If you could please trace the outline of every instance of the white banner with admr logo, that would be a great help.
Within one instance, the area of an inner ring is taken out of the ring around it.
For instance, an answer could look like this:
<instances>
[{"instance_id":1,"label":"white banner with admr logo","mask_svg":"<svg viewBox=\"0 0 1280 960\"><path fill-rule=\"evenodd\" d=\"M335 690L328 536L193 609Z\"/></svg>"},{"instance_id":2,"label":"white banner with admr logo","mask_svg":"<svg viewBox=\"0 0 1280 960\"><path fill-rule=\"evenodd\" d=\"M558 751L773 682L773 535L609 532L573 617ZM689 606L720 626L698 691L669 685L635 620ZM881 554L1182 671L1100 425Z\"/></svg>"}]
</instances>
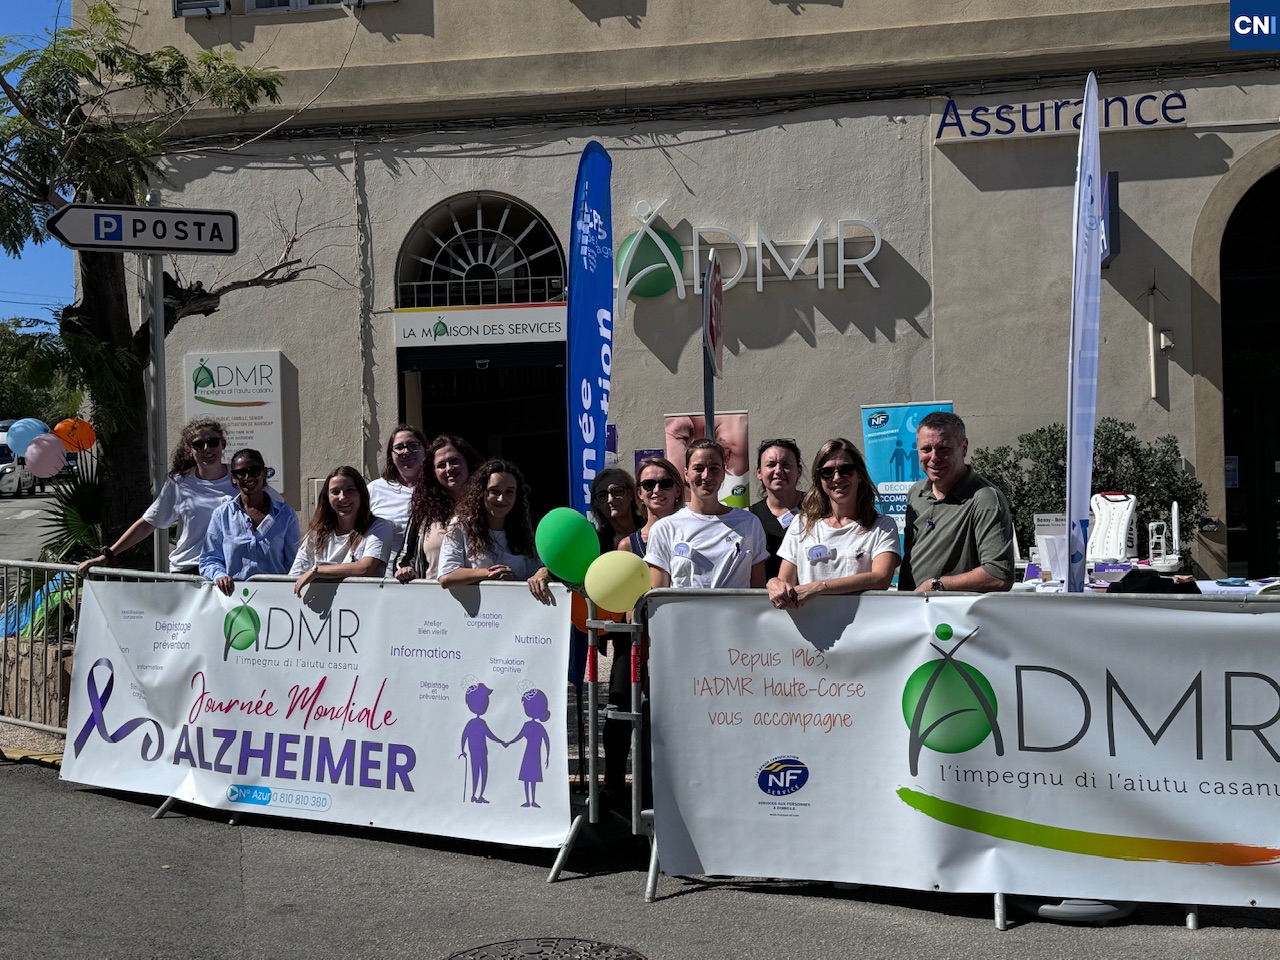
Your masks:
<instances>
[{"instance_id":1,"label":"white banner with admr logo","mask_svg":"<svg viewBox=\"0 0 1280 960\"><path fill-rule=\"evenodd\" d=\"M649 597L656 829L662 869L669 874L714 874L860 882L914 889L1280 907L1280 658L1280 603L1148 602L1100 596L818 597L796 611L775 611L764 596L664 591Z\"/></svg>"},{"instance_id":2,"label":"white banner with admr logo","mask_svg":"<svg viewBox=\"0 0 1280 960\"><path fill-rule=\"evenodd\" d=\"M569 594L553 585L556 606L539 605L521 583L446 590L435 585L311 584L300 601L288 582L241 583L227 598L209 584L88 582L83 593L62 777L89 785L166 796L211 808L303 818L538 847L559 846L570 824L566 712Z\"/></svg>"}]
</instances>

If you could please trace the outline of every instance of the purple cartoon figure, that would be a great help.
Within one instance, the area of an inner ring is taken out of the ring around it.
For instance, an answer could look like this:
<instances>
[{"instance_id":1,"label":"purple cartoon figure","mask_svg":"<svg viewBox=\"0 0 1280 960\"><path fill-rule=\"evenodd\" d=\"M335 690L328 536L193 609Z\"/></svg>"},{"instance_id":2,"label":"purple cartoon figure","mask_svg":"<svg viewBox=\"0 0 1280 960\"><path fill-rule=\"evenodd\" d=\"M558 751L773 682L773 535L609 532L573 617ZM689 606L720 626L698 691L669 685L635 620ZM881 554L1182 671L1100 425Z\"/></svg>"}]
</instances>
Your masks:
<instances>
[{"instance_id":1,"label":"purple cartoon figure","mask_svg":"<svg viewBox=\"0 0 1280 960\"><path fill-rule=\"evenodd\" d=\"M483 717L489 706L492 690L473 676L463 677L462 684L466 686L465 703L475 716L467 722L462 733L460 759L469 759L471 770L471 802L485 804L490 802L484 798L488 774L488 740L503 743L490 729ZM464 767L464 797L466 792L466 776Z\"/></svg>"},{"instance_id":2,"label":"purple cartoon figure","mask_svg":"<svg viewBox=\"0 0 1280 960\"><path fill-rule=\"evenodd\" d=\"M545 693L531 686L524 689L521 699L525 714L529 718L512 740L507 742L508 746L521 739L526 741L524 754L519 772L519 779L523 782L526 800L521 806L527 808L540 806L536 801L537 784L543 780L542 771L545 766L549 766L550 739L542 724L550 718L549 704ZM547 753L545 762L542 755L545 746Z\"/></svg>"}]
</instances>

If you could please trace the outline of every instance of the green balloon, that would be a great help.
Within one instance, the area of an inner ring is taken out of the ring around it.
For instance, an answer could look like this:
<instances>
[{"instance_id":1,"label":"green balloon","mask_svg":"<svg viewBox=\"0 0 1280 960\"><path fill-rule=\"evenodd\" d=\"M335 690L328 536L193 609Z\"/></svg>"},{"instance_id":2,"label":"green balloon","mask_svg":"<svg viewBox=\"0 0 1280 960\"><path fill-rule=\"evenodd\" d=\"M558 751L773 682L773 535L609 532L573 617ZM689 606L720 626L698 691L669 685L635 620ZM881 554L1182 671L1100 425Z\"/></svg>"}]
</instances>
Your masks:
<instances>
[{"instance_id":1,"label":"green balloon","mask_svg":"<svg viewBox=\"0 0 1280 960\"><path fill-rule=\"evenodd\" d=\"M659 269L645 276L631 291L634 296L652 298L660 296L675 288L675 278L661 250L649 234L632 233L621 242L616 258L619 268L639 236L639 245L629 267L628 281L647 266L660 265ZM671 253L676 263L683 269L683 253L677 240L670 233L651 227Z\"/></svg>"},{"instance_id":2,"label":"green balloon","mask_svg":"<svg viewBox=\"0 0 1280 960\"><path fill-rule=\"evenodd\" d=\"M590 564L600 556L599 543L595 529L587 518L571 508L560 507L552 510L538 524L535 536L536 548L543 563L553 575L567 582L577 584L583 583Z\"/></svg>"}]
</instances>

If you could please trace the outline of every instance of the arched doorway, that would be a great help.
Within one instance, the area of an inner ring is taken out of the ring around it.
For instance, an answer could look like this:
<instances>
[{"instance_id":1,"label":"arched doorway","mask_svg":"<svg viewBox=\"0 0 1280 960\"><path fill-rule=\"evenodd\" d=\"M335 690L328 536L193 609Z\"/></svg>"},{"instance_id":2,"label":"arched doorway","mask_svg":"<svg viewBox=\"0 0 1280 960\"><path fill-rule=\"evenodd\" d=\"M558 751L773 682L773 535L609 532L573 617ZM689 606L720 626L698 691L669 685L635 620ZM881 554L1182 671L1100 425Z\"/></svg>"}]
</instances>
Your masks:
<instances>
[{"instance_id":1,"label":"arched doorway","mask_svg":"<svg viewBox=\"0 0 1280 960\"><path fill-rule=\"evenodd\" d=\"M453 197L432 207L411 229L401 248L396 272L397 356L402 420L420 426L429 437L443 432L465 437L485 456L503 457L517 463L528 477L534 522L552 507L565 504L568 493L564 322L565 258L556 234L541 213L515 198L498 193L474 192Z\"/></svg>"},{"instance_id":2,"label":"arched doorway","mask_svg":"<svg viewBox=\"0 0 1280 960\"><path fill-rule=\"evenodd\" d=\"M1226 460L1225 499L1230 574L1262 578L1280 573L1280 416L1280 342L1275 335L1275 306L1280 300L1280 240L1275 237L1275 225L1280 208L1280 171L1274 171L1259 179L1238 202L1227 223L1221 246L1222 367L1223 377L1223 435Z\"/></svg>"}]
</instances>

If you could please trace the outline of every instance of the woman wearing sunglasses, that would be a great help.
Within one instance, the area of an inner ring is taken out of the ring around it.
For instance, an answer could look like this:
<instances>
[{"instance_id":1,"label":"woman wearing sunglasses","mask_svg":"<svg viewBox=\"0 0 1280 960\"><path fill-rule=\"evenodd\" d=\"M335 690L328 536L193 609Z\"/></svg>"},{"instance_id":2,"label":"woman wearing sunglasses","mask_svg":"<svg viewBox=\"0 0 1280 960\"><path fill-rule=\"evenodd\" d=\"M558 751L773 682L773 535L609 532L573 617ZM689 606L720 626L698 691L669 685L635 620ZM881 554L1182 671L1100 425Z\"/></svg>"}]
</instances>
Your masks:
<instances>
[{"instance_id":1,"label":"woman wearing sunglasses","mask_svg":"<svg viewBox=\"0 0 1280 960\"><path fill-rule=\"evenodd\" d=\"M729 507L719 500L720 487L725 474L725 452L718 442L699 438L687 446L685 477L689 500L685 508L655 523L650 533L644 559L650 567L651 584L653 588L674 587L708 589L762 587L766 586L765 562L767 555L765 536L759 520L746 509Z\"/></svg>"},{"instance_id":2,"label":"woman wearing sunglasses","mask_svg":"<svg viewBox=\"0 0 1280 960\"><path fill-rule=\"evenodd\" d=\"M100 554L80 564L78 572L83 578L92 567L106 563L114 565L118 555L146 539L156 530L178 526L177 540L169 555L170 573L196 574L211 515L215 508L236 493L227 465L223 463L225 442L223 426L214 419L196 419L187 423L173 452L169 474L155 502L112 545L103 547Z\"/></svg>"},{"instance_id":3,"label":"woman wearing sunglasses","mask_svg":"<svg viewBox=\"0 0 1280 960\"><path fill-rule=\"evenodd\" d=\"M780 549L781 565L779 575L768 582L769 599L778 609L797 608L813 596L847 594L887 589L901 560L898 533L894 522L876 511L876 493L861 452L849 441L839 437L824 444L815 458L812 473L812 487L805 497L799 515L789 527Z\"/></svg>"},{"instance_id":4,"label":"woman wearing sunglasses","mask_svg":"<svg viewBox=\"0 0 1280 960\"><path fill-rule=\"evenodd\" d=\"M777 577L781 562L778 551L788 528L800 508L804 494L798 487L803 465L799 447L793 438L765 439L758 447L756 473L765 496L749 508L761 523L765 531L769 556L766 562L766 573L769 578Z\"/></svg>"},{"instance_id":5,"label":"woman wearing sunglasses","mask_svg":"<svg viewBox=\"0 0 1280 960\"><path fill-rule=\"evenodd\" d=\"M388 438L385 449L383 474L368 484L371 508L374 515L391 522L394 526L396 538L392 545L394 556L399 554L405 542L414 490L422 479L426 457L427 440L424 433L417 427L403 423L396 426Z\"/></svg>"},{"instance_id":6,"label":"woman wearing sunglasses","mask_svg":"<svg viewBox=\"0 0 1280 960\"><path fill-rule=\"evenodd\" d=\"M239 495L216 508L212 515L199 564L200 575L214 582L223 593L230 596L236 581L243 581L256 574L287 574L298 552L300 533L297 516L289 505L271 496L267 487L265 461L257 450L246 448L236 452L231 459L231 477Z\"/></svg>"},{"instance_id":7,"label":"woman wearing sunglasses","mask_svg":"<svg viewBox=\"0 0 1280 960\"><path fill-rule=\"evenodd\" d=\"M633 534L645 524L645 518L638 507L636 482L624 468L614 466L605 468L597 473L591 484L591 509L592 519L596 527L601 553L618 549L621 542Z\"/></svg>"},{"instance_id":8,"label":"woman wearing sunglasses","mask_svg":"<svg viewBox=\"0 0 1280 960\"><path fill-rule=\"evenodd\" d=\"M370 498L364 478L353 466L339 466L327 477L308 530L289 572L297 578L294 591L299 597L308 584L315 580L337 581L350 577L379 577L383 575L395 535L393 526L389 521L374 516L370 508Z\"/></svg>"},{"instance_id":9,"label":"woman wearing sunglasses","mask_svg":"<svg viewBox=\"0 0 1280 960\"><path fill-rule=\"evenodd\" d=\"M621 541L619 548L634 553L643 558L646 552L649 537L654 525L658 520L673 514L684 505L685 491L683 479L675 465L663 457L648 457L640 462L637 474L638 482L637 501L646 518L640 528Z\"/></svg>"}]
</instances>

